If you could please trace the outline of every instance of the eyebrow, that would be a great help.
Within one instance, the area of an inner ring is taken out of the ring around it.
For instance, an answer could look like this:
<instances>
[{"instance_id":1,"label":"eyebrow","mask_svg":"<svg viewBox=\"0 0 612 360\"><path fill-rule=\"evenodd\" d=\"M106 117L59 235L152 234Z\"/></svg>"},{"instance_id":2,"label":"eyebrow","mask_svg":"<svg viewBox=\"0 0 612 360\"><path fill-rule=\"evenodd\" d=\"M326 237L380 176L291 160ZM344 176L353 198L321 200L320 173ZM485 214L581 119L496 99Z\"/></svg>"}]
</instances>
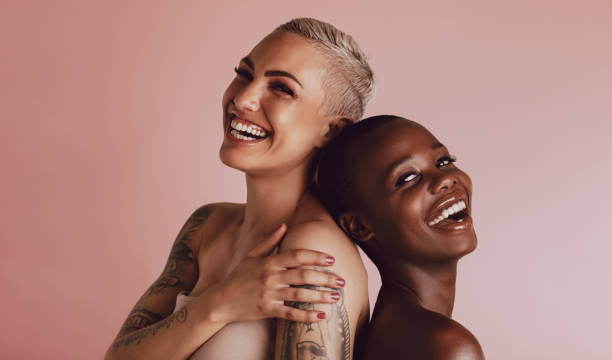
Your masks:
<instances>
[{"instance_id":1,"label":"eyebrow","mask_svg":"<svg viewBox=\"0 0 612 360\"><path fill-rule=\"evenodd\" d=\"M269 77L273 77L277 76L286 77L291 79L296 82L299 86L303 88L303 86L299 80L293 75L292 74L285 71L279 70L269 70L264 73L264 76ZM255 70L255 66L251 59L247 57L243 57L240 62L244 62L253 72Z\"/></svg>"},{"instance_id":2,"label":"eyebrow","mask_svg":"<svg viewBox=\"0 0 612 360\"><path fill-rule=\"evenodd\" d=\"M387 170L387 174L391 174L395 169L395 168L399 166L405 162L410 160L414 157L412 155L408 155L408 156L393 162L394 163L390 164ZM441 142L436 142L436 143L432 145L432 149L436 149L440 148L445 147Z\"/></svg>"},{"instance_id":3,"label":"eyebrow","mask_svg":"<svg viewBox=\"0 0 612 360\"><path fill-rule=\"evenodd\" d=\"M408 156L393 162L394 163L390 164L387 170L386 174L392 174L395 169L403 163L411 159L412 159L412 155L408 155Z\"/></svg>"}]
</instances>

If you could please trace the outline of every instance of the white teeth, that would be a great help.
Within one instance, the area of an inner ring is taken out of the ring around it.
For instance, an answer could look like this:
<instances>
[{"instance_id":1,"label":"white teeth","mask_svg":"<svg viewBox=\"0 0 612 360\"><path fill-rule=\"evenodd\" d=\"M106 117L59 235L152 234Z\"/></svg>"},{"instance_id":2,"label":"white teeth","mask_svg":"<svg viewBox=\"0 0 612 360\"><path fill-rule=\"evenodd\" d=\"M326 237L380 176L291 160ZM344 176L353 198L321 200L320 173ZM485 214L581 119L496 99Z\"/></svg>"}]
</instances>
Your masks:
<instances>
[{"instance_id":1,"label":"white teeth","mask_svg":"<svg viewBox=\"0 0 612 360\"><path fill-rule=\"evenodd\" d=\"M233 129L230 132L231 135L238 139L251 141L252 140L256 140L256 138L248 136L241 135L237 130Z\"/></svg>"},{"instance_id":2,"label":"white teeth","mask_svg":"<svg viewBox=\"0 0 612 360\"><path fill-rule=\"evenodd\" d=\"M441 214L436 218L428 223L429 226L433 226L452 215L459 212L463 210L467 207L464 201L460 200L443 210Z\"/></svg>"},{"instance_id":3,"label":"white teeth","mask_svg":"<svg viewBox=\"0 0 612 360\"><path fill-rule=\"evenodd\" d=\"M236 121L237 120L232 120L230 125L232 129L239 131L241 131L260 137L265 137L268 135L267 134L264 130L260 130L251 125L244 124ZM240 134L235 134L238 135Z\"/></svg>"}]
</instances>

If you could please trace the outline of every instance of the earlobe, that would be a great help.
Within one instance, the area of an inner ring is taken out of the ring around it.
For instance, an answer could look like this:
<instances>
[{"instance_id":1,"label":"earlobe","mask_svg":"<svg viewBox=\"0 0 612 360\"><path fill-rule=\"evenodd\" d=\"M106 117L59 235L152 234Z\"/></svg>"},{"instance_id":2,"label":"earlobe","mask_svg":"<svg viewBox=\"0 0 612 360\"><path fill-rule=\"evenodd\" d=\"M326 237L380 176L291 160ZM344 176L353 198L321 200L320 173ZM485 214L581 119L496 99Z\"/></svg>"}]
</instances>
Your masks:
<instances>
[{"instance_id":1,"label":"earlobe","mask_svg":"<svg viewBox=\"0 0 612 360\"><path fill-rule=\"evenodd\" d=\"M360 216L350 213L345 213L339 216L339 224L343 231L349 235L352 239L359 243L364 243L374 238L374 233L370 229L368 225L364 223Z\"/></svg>"}]
</instances>

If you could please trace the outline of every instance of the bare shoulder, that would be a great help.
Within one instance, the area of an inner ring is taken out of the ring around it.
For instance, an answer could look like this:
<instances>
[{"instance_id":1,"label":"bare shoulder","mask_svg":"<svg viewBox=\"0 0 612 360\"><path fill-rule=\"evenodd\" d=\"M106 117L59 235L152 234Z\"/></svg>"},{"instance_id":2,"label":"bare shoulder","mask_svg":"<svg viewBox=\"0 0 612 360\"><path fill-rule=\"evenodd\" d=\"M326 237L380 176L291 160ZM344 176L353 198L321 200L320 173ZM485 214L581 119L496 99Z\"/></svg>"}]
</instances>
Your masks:
<instances>
[{"instance_id":1,"label":"bare shoulder","mask_svg":"<svg viewBox=\"0 0 612 360\"><path fill-rule=\"evenodd\" d=\"M241 216L244 211L245 205L241 204L220 202L218 203L211 203L203 205L196 209L187 221L186 225L194 231L197 227L198 234L193 234L192 238L196 240L193 249L197 251L200 247L202 241L207 241L215 238L215 234L219 232L228 223L233 221Z\"/></svg>"},{"instance_id":2,"label":"bare shoulder","mask_svg":"<svg viewBox=\"0 0 612 360\"><path fill-rule=\"evenodd\" d=\"M289 225L287 233L281 244L281 251L292 249L310 249L328 253L336 258L336 265L340 267L348 267L358 277L367 277L366 271L356 246L350 239L337 225L328 213L314 196L307 194L301 200L293 218Z\"/></svg>"},{"instance_id":3,"label":"bare shoulder","mask_svg":"<svg viewBox=\"0 0 612 360\"><path fill-rule=\"evenodd\" d=\"M476 337L466 328L456 321L437 313L422 308L418 309L407 307L399 303L394 302L392 306L376 307L366 342L364 360L383 358L410 358L438 360L484 360L483 351Z\"/></svg>"},{"instance_id":4,"label":"bare shoulder","mask_svg":"<svg viewBox=\"0 0 612 360\"><path fill-rule=\"evenodd\" d=\"M436 313L426 311L429 325L424 328L423 335L429 337L425 343L431 344L429 349L433 359L468 360L479 360L484 359L484 353L476 337L466 328L457 321Z\"/></svg>"}]
</instances>

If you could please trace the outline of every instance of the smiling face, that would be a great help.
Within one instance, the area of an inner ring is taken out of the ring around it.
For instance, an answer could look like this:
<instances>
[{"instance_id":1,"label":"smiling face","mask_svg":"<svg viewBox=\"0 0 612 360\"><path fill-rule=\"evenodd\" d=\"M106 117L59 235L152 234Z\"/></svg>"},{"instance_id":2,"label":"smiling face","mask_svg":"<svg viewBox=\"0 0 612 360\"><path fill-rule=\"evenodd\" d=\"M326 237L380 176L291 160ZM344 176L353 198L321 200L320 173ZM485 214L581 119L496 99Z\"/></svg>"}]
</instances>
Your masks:
<instances>
[{"instance_id":1,"label":"smiling face","mask_svg":"<svg viewBox=\"0 0 612 360\"><path fill-rule=\"evenodd\" d=\"M472 251L476 245L476 236L472 225L471 210L471 197L472 185L469 176L454 165L454 160L443 145L422 126L404 119L395 119L376 128L352 150L354 157L361 160L355 165L355 192L361 199L360 216L368 228L374 233L373 244L365 246L376 246L376 252L384 257L399 257L414 262L441 261L458 258Z\"/></svg>"},{"instance_id":2,"label":"smiling face","mask_svg":"<svg viewBox=\"0 0 612 360\"><path fill-rule=\"evenodd\" d=\"M298 35L281 32L271 34L263 40L244 58L240 62L236 69L236 76L225 92L223 99L223 123L225 138L220 150L220 158L226 165L253 174L283 173L301 165L307 165L316 147L322 146L327 139L326 135L334 124L340 122L340 117L326 115L322 106L325 98L325 93L322 85L328 68L327 59L317 48Z\"/></svg>"}]
</instances>

